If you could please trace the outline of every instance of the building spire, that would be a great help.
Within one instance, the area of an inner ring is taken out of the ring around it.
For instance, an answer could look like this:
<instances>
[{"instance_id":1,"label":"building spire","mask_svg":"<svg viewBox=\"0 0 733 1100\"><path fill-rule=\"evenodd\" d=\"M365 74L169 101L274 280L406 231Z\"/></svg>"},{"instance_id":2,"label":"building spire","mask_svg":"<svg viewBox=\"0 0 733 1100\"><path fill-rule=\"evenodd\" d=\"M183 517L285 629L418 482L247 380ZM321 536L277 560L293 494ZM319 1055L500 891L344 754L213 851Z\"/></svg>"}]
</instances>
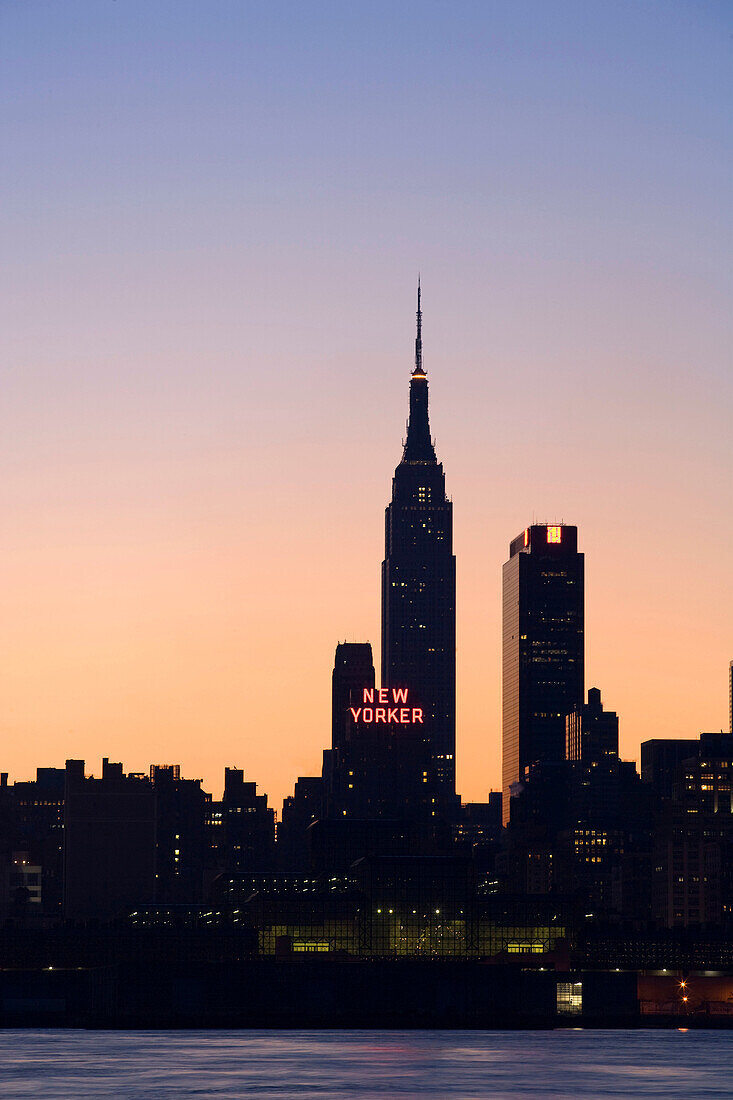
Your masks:
<instances>
[{"instance_id":1,"label":"building spire","mask_svg":"<svg viewBox=\"0 0 733 1100\"><path fill-rule=\"evenodd\" d=\"M413 375L425 375L422 364L422 322L421 299L421 281L418 275L417 302L417 332L415 344L415 365Z\"/></svg>"},{"instance_id":2,"label":"building spire","mask_svg":"<svg viewBox=\"0 0 733 1100\"><path fill-rule=\"evenodd\" d=\"M419 278L418 283L417 334L415 344L415 367L412 373L410 384L410 412L407 428L407 434L403 454L403 462L414 462L436 464L437 460L430 433L428 413L428 381L422 365L422 335L421 288Z\"/></svg>"}]
</instances>

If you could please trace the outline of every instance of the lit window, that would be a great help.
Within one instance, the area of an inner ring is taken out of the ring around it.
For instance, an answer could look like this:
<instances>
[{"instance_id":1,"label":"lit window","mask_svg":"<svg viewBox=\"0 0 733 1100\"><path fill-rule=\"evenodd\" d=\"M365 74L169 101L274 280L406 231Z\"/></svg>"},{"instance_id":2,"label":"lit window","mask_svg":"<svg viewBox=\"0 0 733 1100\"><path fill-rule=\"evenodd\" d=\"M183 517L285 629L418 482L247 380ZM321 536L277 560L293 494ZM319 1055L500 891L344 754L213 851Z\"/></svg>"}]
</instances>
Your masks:
<instances>
[{"instance_id":1,"label":"lit window","mask_svg":"<svg viewBox=\"0 0 733 1100\"><path fill-rule=\"evenodd\" d=\"M546 533L547 543L561 544L561 540L562 526L547 526Z\"/></svg>"},{"instance_id":2,"label":"lit window","mask_svg":"<svg viewBox=\"0 0 733 1100\"><path fill-rule=\"evenodd\" d=\"M556 986L556 1010L558 1014L567 1015L574 1015L582 1013L582 984L579 982L572 983L568 982L558 982Z\"/></svg>"}]
</instances>

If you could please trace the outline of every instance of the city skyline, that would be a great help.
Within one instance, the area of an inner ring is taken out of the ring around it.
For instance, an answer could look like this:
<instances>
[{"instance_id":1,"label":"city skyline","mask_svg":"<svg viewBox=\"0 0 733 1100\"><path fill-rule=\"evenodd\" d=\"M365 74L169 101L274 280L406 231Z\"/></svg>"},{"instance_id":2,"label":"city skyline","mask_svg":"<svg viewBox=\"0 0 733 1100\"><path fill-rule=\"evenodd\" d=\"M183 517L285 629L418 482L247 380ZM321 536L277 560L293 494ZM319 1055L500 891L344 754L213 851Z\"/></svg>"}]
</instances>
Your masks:
<instances>
[{"instance_id":1,"label":"city skyline","mask_svg":"<svg viewBox=\"0 0 733 1100\"><path fill-rule=\"evenodd\" d=\"M422 348L421 333L422 315L420 307L420 283L418 278L418 285L417 338L415 348L415 363L410 378L410 410L412 417L408 415L407 425L403 442L403 463L411 457L413 461L417 460L420 463L428 462L433 465L437 462L428 420L427 394L421 396L415 392L416 378L418 383L426 384L427 380L422 365ZM577 529L566 524L564 520L557 521L556 516L552 519L558 526L548 526L548 520L538 524L533 516L532 524L525 530L524 536L518 536L511 540L512 547L511 554L515 553L514 547L515 543L519 545L523 538L526 547L529 530L537 530L542 536L542 542L546 538L549 543L551 539L551 532L561 532L566 529L573 533L573 546L577 539ZM246 762L243 769L249 780L257 783L257 788L267 797L272 808L279 814L279 807L282 800L277 797L273 798L261 781L247 769ZM147 773L148 767L155 766L153 760L155 753L149 751L150 759L146 759L143 771ZM93 775L101 774L101 771L92 760L88 774ZM175 760L158 760L158 765L166 766L173 764L178 765L181 761ZM442 462L436 466L439 475L438 480L442 486L445 478L442 471ZM218 792L218 781L208 785L204 779L204 787ZM293 775L290 789L286 788L284 797L291 793L297 776ZM501 775L498 782L490 784L491 789L502 789ZM473 800L485 797L486 791L477 790ZM469 796L464 794L459 788L457 793L465 800L470 800ZM14 779L27 779L32 778L30 774L26 776L13 776ZM452 498L447 496L449 511L452 512L451 506ZM321 750L327 745L328 741L327 735L322 743ZM384 662L383 647L379 647L378 651ZM386 598L388 590L383 588L382 600ZM383 675L381 683L385 685L388 681ZM505 806L505 815L508 816L508 802ZM320 773L320 767L316 766L314 773ZM387 508L388 516L394 503ZM54 766L58 766L61 761L53 761ZM581 607L583 602L582 589L581 583ZM508 790L505 782L505 800ZM413 426L412 432L408 429L411 422ZM226 770L227 766L225 762L221 767ZM427 449L424 455L420 449ZM690 735L690 739L694 740L695 735ZM721 732L725 727L721 723ZM581 690L583 678L581 674ZM331 720L334 716L330 711ZM636 757L641 757L639 752ZM240 766L239 761L235 766ZM412 453L409 451L412 445ZM501 753L501 742L499 747ZM733 668L733 663L729 663Z\"/></svg>"},{"instance_id":2,"label":"city skyline","mask_svg":"<svg viewBox=\"0 0 733 1100\"><path fill-rule=\"evenodd\" d=\"M192 10L70 3L59 13L27 5L2 11L6 79L13 89L5 131L14 151L3 218L8 250L4 325L2 664L0 682L4 767L17 780L71 758L123 760L132 769L173 761L217 792L224 766L241 767L277 809L298 775L317 774L330 731L330 675L336 642L371 640L378 665L382 513L402 436L411 359L414 276L422 269L432 425L455 505L457 576L457 788L464 799L479 800L501 783L501 567L510 538L536 519L576 525L586 558L586 681L619 716L621 755L639 760L639 741L726 727L733 549L728 235L730 228L730 15L720 7L607 11L602 4L521 5L510 13L465 8L458 18L426 3L418 26L406 10L390 14L390 36L362 12L293 18L293 7Z\"/></svg>"}]
</instances>

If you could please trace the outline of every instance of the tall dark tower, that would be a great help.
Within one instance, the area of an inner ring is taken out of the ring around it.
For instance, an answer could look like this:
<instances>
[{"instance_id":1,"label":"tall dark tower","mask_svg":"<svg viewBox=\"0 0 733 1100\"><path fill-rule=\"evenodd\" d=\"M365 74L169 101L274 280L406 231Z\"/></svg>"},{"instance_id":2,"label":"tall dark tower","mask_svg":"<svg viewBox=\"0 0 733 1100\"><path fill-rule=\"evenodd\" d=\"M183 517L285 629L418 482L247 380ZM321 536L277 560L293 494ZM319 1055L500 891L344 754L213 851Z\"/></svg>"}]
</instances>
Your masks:
<instances>
[{"instance_id":1,"label":"tall dark tower","mask_svg":"<svg viewBox=\"0 0 733 1100\"><path fill-rule=\"evenodd\" d=\"M429 745L433 771L432 782L444 809L455 801L455 558L452 551L452 504L446 496L443 468L436 457L428 420L428 382L422 363L420 286L418 282L417 336L415 346L415 365L410 382L410 412L402 459L395 471L391 501L386 510L385 558L382 568L382 684L386 687L406 687L424 712L424 736Z\"/></svg>"},{"instance_id":2,"label":"tall dark tower","mask_svg":"<svg viewBox=\"0 0 733 1100\"><path fill-rule=\"evenodd\" d=\"M349 739L353 724L349 710L350 705L362 706L363 702L363 688L374 688L375 678L371 643L349 643L345 642L337 644L332 681L332 750L341 750Z\"/></svg>"},{"instance_id":3,"label":"tall dark tower","mask_svg":"<svg viewBox=\"0 0 733 1100\"><path fill-rule=\"evenodd\" d=\"M510 557L503 570L503 819L509 821L510 788L523 777L525 767L535 762L558 763L565 758L566 716L583 704L584 680L584 555L577 552L577 528L572 525L532 525L510 543Z\"/></svg>"},{"instance_id":4,"label":"tall dark tower","mask_svg":"<svg viewBox=\"0 0 733 1100\"><path fill-rule=\"evenodd\" d=\"M338 821L343 825L356 821L385 820L435 823L432 819L437 816L434 786L430 784L430 747L423 738L421 725L355 720L365 706L364 693L374 692L375 676L370 643L341 643L337 646L333 676L333 727L332 749L324 752L325 818ZM373 705L367 709L370 716L377 713ZM390 708L385 707L381 712L385 717Z\"/></svg>"}]
</instances>

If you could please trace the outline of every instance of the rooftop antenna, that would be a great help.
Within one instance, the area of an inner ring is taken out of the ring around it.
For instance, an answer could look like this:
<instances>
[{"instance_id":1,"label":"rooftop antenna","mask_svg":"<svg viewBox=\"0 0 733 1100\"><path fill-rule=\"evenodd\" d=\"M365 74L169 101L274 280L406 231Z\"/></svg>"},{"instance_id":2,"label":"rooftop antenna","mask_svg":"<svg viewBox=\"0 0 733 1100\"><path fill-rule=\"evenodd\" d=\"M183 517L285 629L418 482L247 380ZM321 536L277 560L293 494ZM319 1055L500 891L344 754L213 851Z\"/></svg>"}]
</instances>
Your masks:
<instances>
[{"instance_id":1,"label":"rooftop antenna","mask_svg":"<svg viewBox=\"0 0 733 1100\"><path fill-rule=\"evenodd\" d=\"M415 366L413 374L424 374L422 363L422 335L421 331L422 327L421 296L421 281L418 275L417 302L417 332L415 344Z\"/></svg>"}]
</instances>

